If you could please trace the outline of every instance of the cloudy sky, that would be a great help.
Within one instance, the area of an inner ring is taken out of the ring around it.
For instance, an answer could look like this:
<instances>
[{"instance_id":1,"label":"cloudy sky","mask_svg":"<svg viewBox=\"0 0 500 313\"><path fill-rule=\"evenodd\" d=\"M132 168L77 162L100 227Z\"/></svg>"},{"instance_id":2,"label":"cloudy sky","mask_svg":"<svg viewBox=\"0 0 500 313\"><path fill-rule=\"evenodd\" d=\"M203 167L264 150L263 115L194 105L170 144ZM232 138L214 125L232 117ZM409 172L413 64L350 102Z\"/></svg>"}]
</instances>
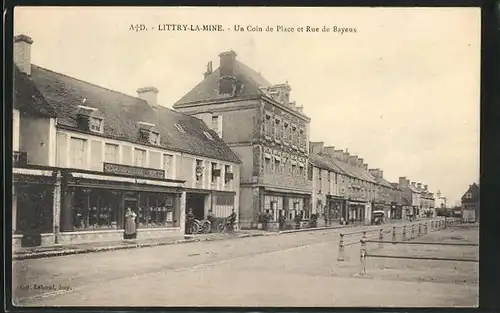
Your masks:
<instances>
[{"instance_id":1,"label":"cloudy sky","mask_svg":"<svg viewBox=\"0 0 500 313\"><path fill-rule=\"evenodd\" d=\"M479 176L480 10L475 8L440 8L424 9L404 8L96 8L16 8L15 13L14 34L25 33L33 38L32 59L34 64L134 96L137 88L152 85L160 89L159 102L169 107L202 80L207 61L213 61L215 69L218 65L218 53L233 48L238 54L238 59L261 73L272 83L289 82L292 88L292 98L304 106L305 113L311 117L311 141L321 141L360 156L372 167L384 170L384 178L396 182L400 175L427 185L433 191L441 190L453 204ZM357 28L355 33L322 32L316 33L236 32L233 25L250 26L320 27ZM222 24L225 32L163 32L151 29L157 25L173 23L202 24ZM130 31L130 24L142 24L149 28L144 32Z\"/></svg>"}]
</instances>

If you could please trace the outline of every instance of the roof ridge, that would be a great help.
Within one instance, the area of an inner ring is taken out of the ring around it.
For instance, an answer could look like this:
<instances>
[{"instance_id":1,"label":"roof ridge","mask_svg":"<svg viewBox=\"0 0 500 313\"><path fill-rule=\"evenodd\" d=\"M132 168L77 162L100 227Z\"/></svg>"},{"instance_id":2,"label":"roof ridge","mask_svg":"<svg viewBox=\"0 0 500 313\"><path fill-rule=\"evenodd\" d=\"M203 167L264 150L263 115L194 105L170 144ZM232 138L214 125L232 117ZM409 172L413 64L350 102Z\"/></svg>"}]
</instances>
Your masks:
<instances>
[{"instance_id":1,"label":"roof ridge","mask_svg":"<svg viewBox=\"0 0 500 313\"><path fill-rule=\"evenodd\" d=\"M71 76L70 75L59 72L54 71L38 65L32 64L32 66L36 67L39 69L59 75L63 76L67 78L71 79L102 89L118 94L131 98L140 100L146 102L145 100L122 92L105 87L96 84L82 79Z\"/></svg>"}]
</instances>

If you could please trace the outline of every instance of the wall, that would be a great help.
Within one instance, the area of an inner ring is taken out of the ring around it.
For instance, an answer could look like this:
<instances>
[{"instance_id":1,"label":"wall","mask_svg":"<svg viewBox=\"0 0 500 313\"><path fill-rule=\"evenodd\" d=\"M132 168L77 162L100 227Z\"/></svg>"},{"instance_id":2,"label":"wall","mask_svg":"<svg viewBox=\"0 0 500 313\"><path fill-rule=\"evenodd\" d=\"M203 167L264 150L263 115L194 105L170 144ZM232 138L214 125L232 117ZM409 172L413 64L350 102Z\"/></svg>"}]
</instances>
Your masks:
<instances>
[{"instance_id":1,"label":"wall","mask_svg":"<svg viewBox=\"0 0 500 313\"><path fill-rule=\"evenodd\" d=\"M253 169L254 165L253 150L254 150L252 146L234 146L230 148L238 157L242 162L240 169L241 181L243 183L247 183L252 182L253 178Z\"/></svg>"},{"instance_id":2,"label":"wall","mask_svg":"<svg viewBox=\"0 0 500 313\"><path fill-rule=\"evenodd\" d=\"M12 122L13 132L13 138L12 136L13 141L12 143L13 147L13 151L19 151L20 141L19 143L20 137L20 114L19 110L14 109L13 112L13 118Z\"/></svg>"},{"instance_id":3,"label":"wall","mask_svg":"<svg viewBox=\"0 0 500 313\"><path fill-rule=\"evenodd\" d=\"M55 139L55 120L53 119L27 116L25 115L21 115L20 122L20 133L19 150L27 152L28 162L30 164L50 166L54 165L56 156L55 153L56 151L54 143Z\"/></svg>"},{"instance_id":4,"label":"wall","mask_svg":"<svg viewBox=\"0 0 500 313\"><path fill-rule=\"evenodd\" d=\"M170 170L166 171L165 178L174 179L185 180L187 189L196 187L195 180L195 173L196 159L200 159L204 161L205 166L204 181L199 187L205 189L210 189L235 192L239 190L239 183L240 173L239 164L226 162L192 155L178 152L165 150L159 147L157 148L105 138L96 135L81 133L65 130L57 130L57 158L56 162L58 167L67 167L72 168L70 153L70 141L71 137L83 139L87 141L86 147L87 157L85 170L103 171L103 163L105 160L105 143L118 145L118 149L117 164L134 165L134 148L146 150L146 156L145 167L163 169L164 162L164 158L168 156L172 156L172 162ZM211 162L217 163L221 168L221 177L213 185L211 181ZM223 180L225 165L229 165L234 175L234 179L226 185Z\"/></svg>"}]
</instances>

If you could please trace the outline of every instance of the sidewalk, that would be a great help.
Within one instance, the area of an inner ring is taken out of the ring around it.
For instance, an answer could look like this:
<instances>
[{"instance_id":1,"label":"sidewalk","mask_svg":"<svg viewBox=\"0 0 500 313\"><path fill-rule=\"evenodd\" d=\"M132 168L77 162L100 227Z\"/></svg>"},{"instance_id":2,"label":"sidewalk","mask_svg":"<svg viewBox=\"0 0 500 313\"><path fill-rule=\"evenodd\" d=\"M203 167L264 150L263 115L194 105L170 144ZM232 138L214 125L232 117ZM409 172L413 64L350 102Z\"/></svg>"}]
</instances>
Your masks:
<instances>
[{"instance_id":1,"label":"sidewalk","mask_svg":"<svg viewBox=\"0 0 500 313\"><path fill-rule=\"evenodd\" d=\"M332 229L362 227L370 225L361 225L357 224L351 225L341 225L337 224L332 226L324 227L297 229L274 232L270 232L262 230L241 230L234 234L218 234L218 233L194 235L183 235L152 239L134 240L129 240L87 243L68 245L55 245L43 247L26 247L14 252L13 256L13 260L18 260L33 259L60 256L85 253L100 252L127 249L170 245L177 244L195 242L223 240L261 236L266 236L281 235L299 232L306 232ZM397 223L405 221L397 221Z\"/></svg>"}]
</instances>

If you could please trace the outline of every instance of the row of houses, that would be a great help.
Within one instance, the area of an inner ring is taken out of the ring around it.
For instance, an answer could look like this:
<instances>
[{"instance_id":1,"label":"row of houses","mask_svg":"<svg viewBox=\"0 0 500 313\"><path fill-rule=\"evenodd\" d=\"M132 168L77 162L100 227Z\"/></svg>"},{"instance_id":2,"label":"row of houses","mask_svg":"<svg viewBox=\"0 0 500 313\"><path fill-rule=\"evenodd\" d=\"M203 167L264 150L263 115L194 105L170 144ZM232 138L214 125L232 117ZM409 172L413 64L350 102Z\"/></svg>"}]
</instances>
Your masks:
<instances>
[{"instance_id":1,"label":"row of houses","mask_svg":"<svg viewBox=\"0 0 500 313\"><path fill-rule=\"evenodd\" d=\"M157 102L159 90L153 87L138 88L136 97L111 90L32 64L31 59L32 38L19 34L14 41L14 64L13 135L12 139L13 159L12 218L14 248L26 245L34 234L39 236L41 245L117 240L123 237L124 213L129 207L138 214L138 238L151 238L183 233L186 210L191 209L198 219L203 219L211 208L217 217L225 217L235 208L240 228L256 228L262 212L270 212L276 221L281 215L293 220L298 214L307 220L315 213L326 214L332 220L343 218L369 222L373 209L384 209L390 217L402 218L407 214L418 214L434 206L432 193L423 185L410 183L403 177L398 184L388 183L380 169L368 169L362 158L309 141L310 119L303 113L303 107L290 100L291 87L287 83L272 85L260 74L237 60L234 51L220 53L220 67L213 71L210 61L199 83L169 109Z\"/></svg>"}]
</instances>

